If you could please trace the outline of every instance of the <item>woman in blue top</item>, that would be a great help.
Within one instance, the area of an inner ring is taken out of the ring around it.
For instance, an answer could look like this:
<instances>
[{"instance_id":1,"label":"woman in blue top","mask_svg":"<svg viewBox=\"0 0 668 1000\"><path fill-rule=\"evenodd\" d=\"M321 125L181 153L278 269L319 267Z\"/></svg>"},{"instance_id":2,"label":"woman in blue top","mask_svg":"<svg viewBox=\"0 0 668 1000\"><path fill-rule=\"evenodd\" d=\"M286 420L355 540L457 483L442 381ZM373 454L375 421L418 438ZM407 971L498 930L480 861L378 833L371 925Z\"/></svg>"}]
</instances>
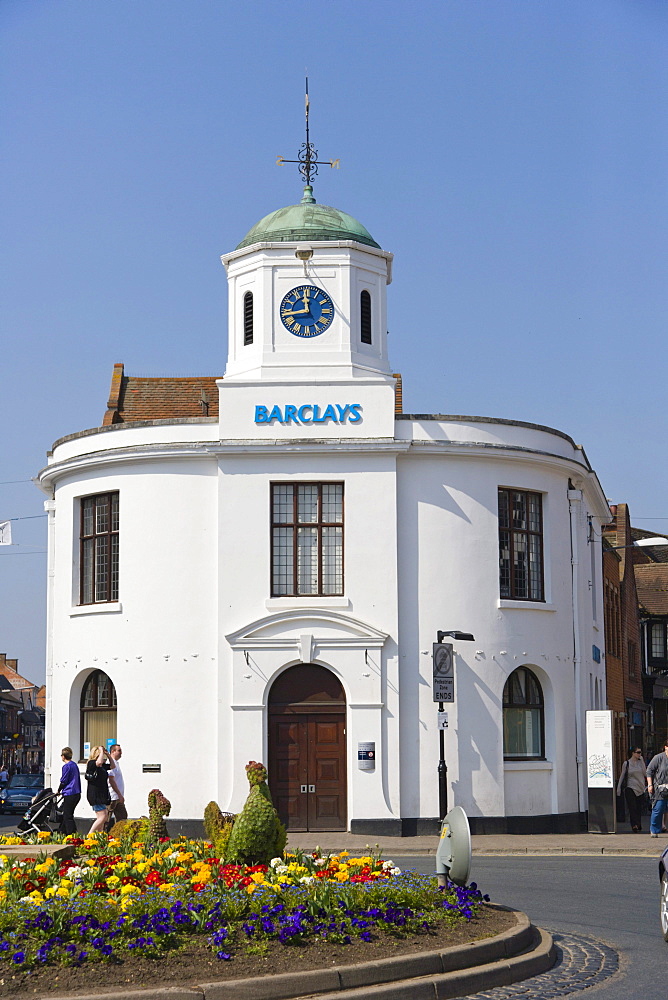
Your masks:
<instances>
[{"instance_id":1,"label":"woman in blue top","mask_svg":"<svg viewBox=\"0 0 668 1000\"><path fill-rule=\"evenodd\" d=\"M65 747L61 752L61 758L63 762L63 767L58 791L63 797L63 814L59 831L65 834L77 833L73 813L81 798L81 786L79 768L72 760L73 750L69 747Z\"/></svg>"}]
</instances>

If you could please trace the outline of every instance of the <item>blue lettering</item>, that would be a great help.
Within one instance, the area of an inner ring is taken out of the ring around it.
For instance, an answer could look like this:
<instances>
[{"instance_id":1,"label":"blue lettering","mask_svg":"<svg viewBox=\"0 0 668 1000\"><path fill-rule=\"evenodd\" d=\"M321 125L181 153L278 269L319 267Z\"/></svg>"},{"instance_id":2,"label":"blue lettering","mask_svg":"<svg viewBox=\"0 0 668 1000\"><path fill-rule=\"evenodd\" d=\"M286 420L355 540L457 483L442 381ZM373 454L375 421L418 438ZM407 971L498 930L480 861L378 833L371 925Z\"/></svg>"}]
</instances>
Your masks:
<instances>
[{"instance_id":1,"label":"blue lettering","mask_svg":"<svg viewBox=\"0 0 668 1000\"><path fill-rule=\"evenodd\" d=\"M314 407L310 404L305 404L300 406L298 410L298 416L299 420L303 423L308 423L312 422L313 418L305 415L307 410L313 411Z\"/></svg>"},{"instance_id":2,"label":"blue lettering","mask_svg":"<svg viewBox=\"0 0 668 1000\"><path fill-rule=\"evenodd\" d=\"M280 424L284 423L283 415L279 406L275 405L272 409L270 415L269 413L268 422L271 423L275 418Z\"/></svg>"},{"instance_id":3,"label":"blue lettering","mask_svg":"<svg viewBox=\"0 0 668 1000\"><path fill-rule=\"evenodd\" d=\"M362 404L353 404L349 407L351 415L350 418L350 423L356 423L361 422L362 418L361 412Z\"/></svg>"},{"instance_id":4,"label":"blue lettering","mask_svg":"<svg viewBox=\"0 0 668 1000\"><path fill-rule=\"evenodd\" d=\"M326 417L320 417L319 412L320 414L319 406L315 404L314 409L314 416L313 421L317 423L325 422Z\"/></svg>"},{"instance_id":5,"label":"blue lettering","mask_svg":"<svg viewBox=\"0 0 668 1000\"><path fill-rule=\"evenodd\" d=\"M350 408L349 405L340 406L342 405L336 403L336 407L339 412L339 418L341 423L345 423L346 419L347 412Z\"/></svg>"},{"instance_id":6,"label":"blue lettering","mask_svg":"<svg viewBox=\"0 0 668 1000\"><path fill-rule=\"evenodd\" d=\"M292 422L299 423L297 416L297 407L294 405L285 405L285 416L284 421L287 425Z\"/></svg>"},{"instance_id":7,"label":"blue lettering","mask_svg":"<svg viewBox=\"0 0 668 1000\"><path fill-rule=\"evenodd\" d=\"M268 411L266 406L260 405L256 405L255 410L255 423L263 423L268 421Z\"/></svg>"},{"instance_id":8,"label":"blue lettering","mask_svg":"<svg viewBox=\"0 0 668 1000\"><path fill-rule=\"evenodd\" d=\"M323 415L323 421L330 419L337 423L338 421L334 405L330 404L326 408Z\"/></svg>"}]
</instances>

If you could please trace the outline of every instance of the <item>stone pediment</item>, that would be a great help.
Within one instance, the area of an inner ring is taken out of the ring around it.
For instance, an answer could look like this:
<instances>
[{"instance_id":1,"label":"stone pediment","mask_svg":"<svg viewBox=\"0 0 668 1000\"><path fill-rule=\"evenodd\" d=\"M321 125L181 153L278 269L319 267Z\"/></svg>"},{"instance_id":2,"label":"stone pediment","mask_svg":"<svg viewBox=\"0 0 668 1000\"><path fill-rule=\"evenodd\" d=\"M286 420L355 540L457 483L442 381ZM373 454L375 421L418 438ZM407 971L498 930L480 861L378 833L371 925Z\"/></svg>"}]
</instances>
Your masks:
<instances>
[{"instance_id":1,"label":"stone pediment","mask_svg":"<svg viewBox=\"0 0 668 1000\"><path fill-rule=\"evenodd\" d=\"M261 618L226 636L231 648L248 650L255 649L285 647L293 648L297 645L316 644L321 647L380 648L388 638L387 634L364 622L335 611L311 609L285 610Z\"/></svg>"}]
</instances>

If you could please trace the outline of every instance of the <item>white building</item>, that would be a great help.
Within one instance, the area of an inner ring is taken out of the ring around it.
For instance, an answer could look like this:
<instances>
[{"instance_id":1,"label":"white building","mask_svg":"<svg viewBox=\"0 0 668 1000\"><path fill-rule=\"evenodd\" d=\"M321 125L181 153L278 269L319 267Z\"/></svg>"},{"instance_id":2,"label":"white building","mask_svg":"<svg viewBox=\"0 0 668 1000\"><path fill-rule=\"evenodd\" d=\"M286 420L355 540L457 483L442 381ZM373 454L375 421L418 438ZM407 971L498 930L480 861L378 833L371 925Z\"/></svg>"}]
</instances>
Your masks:
<instances>
[{"instance_id":1,"label":"white building","mask_svg":"<svg viewBox=\"0 0 668 1000\"><path fill-rule=\"evenodd\" d=\"M223 379L134 379L116 365L105 424L57 441L38 480L48 495L49 532L47 761L57 777L63 744L83 757L85 743L116 739L123 744L129 814L145 812L147 791L158 785L172 802L172 817L199 818L212 797L225 810L239 810L248 791L244 767L250 758L267 762L275 802L290 829L391 835L433 831L438 811L439 732L432 688L432 646L439 630L472 632L476 641L454 641L455 692L445 735L449 803L465 807L474 831L575 830L587 805L584 766L584 711L605 706L599 528L610 517L604 495L581 447L560 431L512 420L400 413L401 387L387 356L386 300L393 260L352 217L315 203L309 186L301 203L264 217L234 251L223 256L229 284L229 356ZM78 814L93 818L84 800Z\"/></svg>"}]
</instances>

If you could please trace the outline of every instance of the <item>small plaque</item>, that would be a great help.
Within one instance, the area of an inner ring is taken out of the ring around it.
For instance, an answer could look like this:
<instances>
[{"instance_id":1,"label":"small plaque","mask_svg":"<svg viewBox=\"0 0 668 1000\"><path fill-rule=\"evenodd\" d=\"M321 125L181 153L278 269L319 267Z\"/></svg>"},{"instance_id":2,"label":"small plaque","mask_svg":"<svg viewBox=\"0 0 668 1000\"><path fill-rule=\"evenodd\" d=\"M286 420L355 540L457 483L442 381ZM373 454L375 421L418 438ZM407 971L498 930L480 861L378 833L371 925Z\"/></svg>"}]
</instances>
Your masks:
<instances>
[{"instance_id":1,"label":"small plaque","mask_svg":"<svg viewBox=\"0 0 668 1000\"><path fill-rule=\"evenodd\" d=\"M358 742L358 769L363 770L375 770L375 742Z\"/></svg>"},{"instance_id":2,"label":"small plaque","mask_svg":"<svg viewBox=\"0 0 668 1000\"><path fill-rule=\"evenodd\" d=\"M161 773L161 764L142 764L142 773Z\"/></svg>"}]
</instances>

